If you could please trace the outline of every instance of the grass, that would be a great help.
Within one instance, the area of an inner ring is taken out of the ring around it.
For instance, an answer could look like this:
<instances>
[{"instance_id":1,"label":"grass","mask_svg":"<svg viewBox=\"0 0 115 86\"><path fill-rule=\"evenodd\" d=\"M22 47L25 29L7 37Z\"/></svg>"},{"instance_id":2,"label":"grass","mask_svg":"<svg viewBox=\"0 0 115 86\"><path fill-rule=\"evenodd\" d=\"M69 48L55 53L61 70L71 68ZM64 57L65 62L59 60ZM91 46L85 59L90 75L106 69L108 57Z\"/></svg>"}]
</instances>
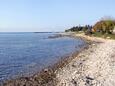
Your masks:
<instances>
[{"instance_id":1,"label":"grass","mask_svg":"<svg viewBox=\"0 0 115 86\"><path fill-rule=\"evenodd\" d=\"M110 39L114 39L115 41L115 34L102 34L98 32L96 32L92 35L96 37L108 38L109 36Z\"/></svg>"}]
</instances>

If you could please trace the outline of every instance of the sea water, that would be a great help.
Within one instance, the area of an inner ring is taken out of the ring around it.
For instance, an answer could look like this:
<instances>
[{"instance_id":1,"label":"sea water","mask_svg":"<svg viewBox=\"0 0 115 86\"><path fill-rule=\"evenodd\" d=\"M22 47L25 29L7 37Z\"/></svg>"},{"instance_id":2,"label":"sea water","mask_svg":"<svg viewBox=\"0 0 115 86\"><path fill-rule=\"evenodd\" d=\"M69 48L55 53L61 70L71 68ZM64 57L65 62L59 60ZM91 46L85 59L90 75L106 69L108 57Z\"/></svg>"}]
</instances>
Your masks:
<instances>
[{"instance_id":1,"label":"sea water","mask_svg":"<svg viewBox=\"0 0 115 86\"><path fill-rule=\"evenodd\" d=\"M22 75L31 74L39 71L44 68L54 64L62 58L63 56L72 54L75 51L80 49L80 47L85 45L85 44L84 40L67 37L49 38L49 36L57 35L57 33L13 33L15 32L11 33L12 32L8 33L0 33L0 80L10 79L11 78L15 76Z\"/></svg>"}]
</instances>

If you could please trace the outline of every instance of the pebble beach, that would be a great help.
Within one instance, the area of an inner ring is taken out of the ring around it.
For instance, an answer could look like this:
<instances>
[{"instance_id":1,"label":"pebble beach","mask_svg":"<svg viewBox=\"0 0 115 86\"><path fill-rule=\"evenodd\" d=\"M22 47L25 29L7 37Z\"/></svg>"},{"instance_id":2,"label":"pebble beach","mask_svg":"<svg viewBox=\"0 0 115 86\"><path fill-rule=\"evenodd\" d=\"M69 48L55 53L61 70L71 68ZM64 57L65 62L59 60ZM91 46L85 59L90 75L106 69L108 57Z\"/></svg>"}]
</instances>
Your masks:
<instances>
[{"instance_id":1,"label":"pebble beach","mask_svg":"<svg viewBox=\"0 0 115 86\"><path fill-rule=\"evenodd\" d=\"M89 48L83 51L74 59L67 65L57 72L57 76L58 82L57 86L115 86L115 40L105 39L93 37L85 36L81 34L77 34L76 36L79 36L84 37L89 40L97 42L89 46Z\"/></svg>"},{"instance_id":2,"label":"pebble beach","mask_svg":"<svg viewBox=\"0 0 115 86\"><path fill-rule=\"evenodd\" d=\"M71 60L66 62L62 61L62 62L67 65L63 65L61 62L58 67L54 68L54 70L45 69L45 71L41 71L43 72L41 74L37 74L33 76L28 78L28 77L21 78L13 80L7 81L3 84L0 86L115 86L115 40L107 39L100 38L87 36L83 34L73 34L72 37L80 37L89 41L92 42L87 48L85 48L76 55L73 57L75 58L69 57L72 58Z\"/></svg>"}]
</instances>

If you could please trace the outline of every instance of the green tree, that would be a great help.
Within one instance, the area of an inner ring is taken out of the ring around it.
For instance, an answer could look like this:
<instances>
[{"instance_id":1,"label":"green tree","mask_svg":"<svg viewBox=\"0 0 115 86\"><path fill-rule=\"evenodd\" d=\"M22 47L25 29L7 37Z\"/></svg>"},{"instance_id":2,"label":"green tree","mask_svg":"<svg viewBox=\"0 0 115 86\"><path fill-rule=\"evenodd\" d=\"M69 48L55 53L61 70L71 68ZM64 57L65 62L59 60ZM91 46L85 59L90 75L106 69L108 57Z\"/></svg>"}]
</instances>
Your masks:
<instances>
[{"instance_id":1,"label":"green tree","mask_svg":"<svg viewBox=\"0 0 115 86\"><path fill-rule=\"evenodd\" d=\"M97 31L102 33L103 34L107 33L110 34L111 34L113 30L115 25L115 21L113 20L102 20L98 22L93 26L93 31Z\"/></svg>"}]
</instances>

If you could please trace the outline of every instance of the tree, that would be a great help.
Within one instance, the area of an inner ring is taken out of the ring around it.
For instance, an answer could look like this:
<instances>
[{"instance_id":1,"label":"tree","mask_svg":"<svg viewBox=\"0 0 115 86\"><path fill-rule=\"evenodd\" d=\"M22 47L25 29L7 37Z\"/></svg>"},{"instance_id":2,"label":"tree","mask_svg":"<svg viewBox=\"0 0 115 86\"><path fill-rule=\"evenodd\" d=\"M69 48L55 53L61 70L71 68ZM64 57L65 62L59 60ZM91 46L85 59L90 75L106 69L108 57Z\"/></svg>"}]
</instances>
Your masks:
<instances>
[{"instance_id":1,"label":"tree","mask_svg":"<svg viewBox=\"0 0 115 86\"><path fill-rule=\"evenodd\" d=\"M86 32L88 29L92 29L92 26L88 25L82 26L78 25L80 26L75 26L67 30L64 31L69 32L69 31L73 32L77 32L82 31Z\"/></svg>"},{"instance_id":2,"label":"tree","mask_svg":"<svg viewBox=\"0 0 115 86\"><path fill-rule=\"evenodd\" d=\"M96 32L97 31L102 33L103 34L107 33L110 34L111 34L114 28L115 24L115 20L109 20L111 19L107 20L103 19L105 20L102 20L96 23L93 27L93 31Z\"/></svg>"}]
</instances>

